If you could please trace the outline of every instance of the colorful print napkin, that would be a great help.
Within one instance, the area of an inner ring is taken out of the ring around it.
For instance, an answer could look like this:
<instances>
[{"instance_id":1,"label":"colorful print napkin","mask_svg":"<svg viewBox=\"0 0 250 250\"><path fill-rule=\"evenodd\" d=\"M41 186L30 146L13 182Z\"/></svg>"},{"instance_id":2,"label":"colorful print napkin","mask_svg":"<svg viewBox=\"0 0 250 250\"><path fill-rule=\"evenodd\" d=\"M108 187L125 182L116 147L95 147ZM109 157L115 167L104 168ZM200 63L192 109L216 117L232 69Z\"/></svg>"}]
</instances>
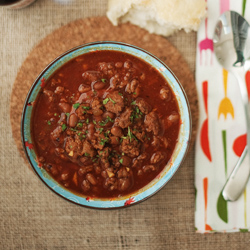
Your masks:
<instances>
[{"instance_id":1,"label":"colorful print napkin","mask_svg":"<svg viewBox=\"0 0 250 250\"><path fill-rule=\"evenodd\" d=\"M246 144L246 128L244 114L244 110L237 81L233 75L221 67L215 56L213 46L213 35L216 23L220 15L227 10L233 10L244 16L249 23L250 21L250 0L207 0L207 16L201 25L197 35L196 81L198 94L200 115L195 152L195 177L196 199L195 224L196 232L200 233L213 232L244 232L250 230L250 180L242 196L236 202L227 202L222 198L221 191L227 179L238 160ZM247 86L250 86L250 71L247 71L245 77ZM250 165L248 154L243 163Z\"/></svg>"}]
</instances>

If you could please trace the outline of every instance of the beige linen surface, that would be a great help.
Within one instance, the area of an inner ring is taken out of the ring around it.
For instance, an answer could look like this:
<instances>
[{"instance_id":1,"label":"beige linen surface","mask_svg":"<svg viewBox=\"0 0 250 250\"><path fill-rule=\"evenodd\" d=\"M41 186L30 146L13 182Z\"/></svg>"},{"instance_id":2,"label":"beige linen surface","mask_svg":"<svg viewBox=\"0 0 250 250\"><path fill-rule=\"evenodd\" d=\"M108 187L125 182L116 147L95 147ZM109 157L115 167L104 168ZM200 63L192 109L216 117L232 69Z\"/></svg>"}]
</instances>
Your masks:
<instances>
[{"instance_id":1,"label":"beige linen surface","mask_svg":"<svg viewBox=\"0 0 250 250\"><path fill-rule=\"evenodd\" d=\"M55 29L76 19L92 16L100 16L105 15L107 6L105 0L63 0L59 1L43 0L37 0L34 4L27 8L20 10L12 10L0 9L0 98L0 197L0 249L112 249L196 249L249 249L249 233L223 234L213 234L205 235L195 234L194 223L195 198L194 179L194 151L192 150L179 170L167 186L153 197L142 203L123 210L102 211L88 209L69 203L57 196L44 186L42 182L34 175L20 156L12 137L9 114L9 104L12 84L21 65L25 58L31 50L40 40ZM181 32L169 38L169 39L183 54L193 71L195 70L196 33L187 34Z\"/></svg>"}]
</instances>

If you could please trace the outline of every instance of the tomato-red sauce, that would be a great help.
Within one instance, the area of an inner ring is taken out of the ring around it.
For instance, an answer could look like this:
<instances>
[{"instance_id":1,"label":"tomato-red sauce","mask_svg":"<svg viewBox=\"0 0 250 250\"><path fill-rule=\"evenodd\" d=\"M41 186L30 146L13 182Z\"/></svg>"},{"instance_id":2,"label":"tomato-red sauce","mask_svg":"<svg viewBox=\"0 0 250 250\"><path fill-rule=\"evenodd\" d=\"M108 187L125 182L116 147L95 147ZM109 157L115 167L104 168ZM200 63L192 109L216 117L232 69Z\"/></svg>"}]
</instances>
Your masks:
<instances>
[{"instance_id":1,"label":"tomato-red sauce","mask_svg":"<svg viewBox=\"0 0 250 250\"><path fill-rule=\"evenodd\" d=\"M68 62L55 72L50 78L45 80L45 85L41 90L35 102L31 123L32 135L39 162L46 171L59 183L71 191L81 195L102 198L111 198L126 195L134 192L146 185L158 175L170 159L178 139L180 124L180 114L176 98L168 83L158 71L140 58L120 52L112 51L97 51L82 55Z\"/></svg>"}]
</instances>

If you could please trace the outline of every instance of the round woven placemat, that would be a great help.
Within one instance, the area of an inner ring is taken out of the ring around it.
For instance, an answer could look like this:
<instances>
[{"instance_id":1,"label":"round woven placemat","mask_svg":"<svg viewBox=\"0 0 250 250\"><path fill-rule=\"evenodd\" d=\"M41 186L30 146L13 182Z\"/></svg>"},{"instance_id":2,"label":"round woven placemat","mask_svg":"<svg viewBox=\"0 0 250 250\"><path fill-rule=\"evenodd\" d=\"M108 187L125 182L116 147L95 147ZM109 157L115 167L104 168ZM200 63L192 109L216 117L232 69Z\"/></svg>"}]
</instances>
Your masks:
<instances>
[{"instance_id":1,"label":"round woven placemat","mask_svg":"<svg viewBox=\"0 0 250 250\"><path fill-rule=\"evenodd\" d=\"M51 61L64 52L74 47L85 43L104 40L125 42L142 48L150 52L155 55L168 65L177 77L185 90L190 104L192 116L192 135L190 145L192 148L195 138L198 120L198 110L196 88L193 75L188 65L180 53L167 39L157 35L151 34L140 28L131 24L123 24L115 28L106 17L93 17L88 19L77 20L56 30L43 39L29 54L23 63L18 73L13 86L10 105L10 117L13 136L21 155L25 160L25 155L22 147L20 127L22 110L25 99L31 85L39 74Z\"/></svg>"}]
</instances>

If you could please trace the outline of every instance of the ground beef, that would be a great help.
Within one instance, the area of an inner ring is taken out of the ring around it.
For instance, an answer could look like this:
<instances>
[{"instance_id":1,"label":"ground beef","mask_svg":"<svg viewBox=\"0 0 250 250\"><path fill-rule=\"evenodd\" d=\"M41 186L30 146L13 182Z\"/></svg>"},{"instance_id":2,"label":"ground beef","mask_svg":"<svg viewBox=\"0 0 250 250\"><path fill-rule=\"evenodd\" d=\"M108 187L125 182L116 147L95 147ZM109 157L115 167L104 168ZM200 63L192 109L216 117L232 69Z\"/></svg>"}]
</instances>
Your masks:
<instances>
[{"instance_id":1,"label":"ground beef","mask_svg":"<svg viewBox=\"0 0 250 250\"><path fill-rule=\"evenodd\" d=\"M139 108L142 113L144 114L148 114L152 109L151 105L148 104L145 100L141 98L137 98L136 100L136 104Z\"/></svg>"},{"instance_id":2,"label":"ground beef","mask_svg":"<svg viewBox=\"0 0 250 250\"><path fill-rule=\"evenodd\" d=\"M104 99L104 103L106 110L116 114L120 113L123 109L125 105L124 106L124 101L122 95L120 95L118 91L115 91L111 92L107 95L105 101Z\"/></svg>"},{"instance_id":3,"label":"ground beef","mask_svg":"<svg viewBox=\"0 0 250 250\"><path fill-rule=\"evenodd\" d=\"M102 76L101 75L99 71L85 71L82 75L83 79L85 84L89 84L90 85L91 83L101 79Z\"/></svg>"},{"instance_id":4,"label":"ground beef","mask_svg":"<svg viewBox=\"0 0 250 250\"><path fill-rule=\"evenodd\" d=\"M152 131L154 135L158 135L160 131L160 125L158 116L156 112L153 111L151 112L145 116L145 121L144 121L146 128L147 131L150 132Z\"/></svg>"},{"instance_id":5,"label":"ground beef","mask_svg":"<svg viewBox=\"0 0 250 250\"><path fill-rule=\"evenodd\" d=\"M141 143L137 140L133 138L132 139L128 138L127 138L123 139L123 140L121 144L121 151L126 154L130 157L135 158L133 157L137 157L140 153L140 149Z\"/></svg>"},{"instance_id":6,"label":"ground beef","mask_svg":"<svg viewBox=\"0 0 250 250\"><path fill-rule=\"evenodd\" d=\"M122 128L126 128L132 124L131 120L131 116L133 111L131 108L126 108L124 112L122 113L121 114L117 120L118 125Z\"/></svg>"}]
</instances>

